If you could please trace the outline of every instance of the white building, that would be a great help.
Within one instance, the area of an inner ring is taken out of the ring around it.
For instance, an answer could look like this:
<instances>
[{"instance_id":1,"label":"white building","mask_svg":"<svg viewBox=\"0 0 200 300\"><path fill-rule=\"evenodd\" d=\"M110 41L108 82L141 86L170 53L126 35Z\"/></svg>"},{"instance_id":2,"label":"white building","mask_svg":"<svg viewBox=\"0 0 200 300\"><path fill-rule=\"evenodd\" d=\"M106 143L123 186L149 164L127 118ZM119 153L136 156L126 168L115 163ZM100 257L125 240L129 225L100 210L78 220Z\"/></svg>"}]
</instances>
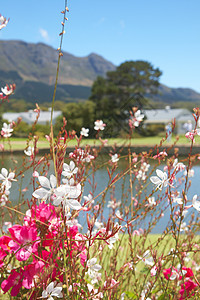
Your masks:
<instances>
[{"instance_id":1,"label":"white building","mask_svg":"<svg viewBox=\"0 0 200 300\"><path fill-rule=\"evenodd\" d=\"M28 124L32 124L35 122L37 114L34 110L30 110L26 112L20 112L16 113L12 112L3 113L3 116L2 114L3 119L8 121L9 122L13 122L11 121L17 122L18 118L20 118L25 122ZM50 124L51 118L51 108L47 111L40 111L40 115L37 123L43 125ZM53 124L55 124L55 122L58 116L62 115L62 112L60 111L54 111L53 114Z\"/></svg>"},{"instance_id":2,"label":"white building","mask_svg":"<svg viewBox=\"0 0 200 300\"><path fill-rule=\"evenodd\" d=\"M176 134L185 134L187 130L186 125L187 124L192 124L191 128L194 128L195 122L192 114L189 110L185 109L172 109L168 106L167 105L165 109L143 110L144 115L145 113L146 119L143 123L147 125L150 124L162 124L166 125L170 123L175 119L176 124L175 131Z\"/></svg>"}]
</instances>

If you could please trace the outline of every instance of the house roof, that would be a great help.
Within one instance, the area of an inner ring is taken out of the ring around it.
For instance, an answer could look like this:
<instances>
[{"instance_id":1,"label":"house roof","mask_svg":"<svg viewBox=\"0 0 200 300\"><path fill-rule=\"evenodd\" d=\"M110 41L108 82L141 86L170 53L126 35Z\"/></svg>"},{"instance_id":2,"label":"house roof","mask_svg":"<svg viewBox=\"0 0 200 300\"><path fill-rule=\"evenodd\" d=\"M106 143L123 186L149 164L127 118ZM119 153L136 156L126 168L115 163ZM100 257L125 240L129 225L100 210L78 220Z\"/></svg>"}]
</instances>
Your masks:
<instances>
[{"instance_id":1,"label":"house roof","mask_svg":"<svg viewBox=\"0 0 200 300\"><path fill-rule=\"evenodd\" d=\"M175 120L184 122L190 120L192 121L193 119L192 113L189 110L185 109L172 109L169 107L164 108L166 109L145 110L143 111L147 119L143 122L148 123L166 123L171 122L174 118Z\"/></svg>"},{"instance_id":2,"label":"house roof","mask_svg":"<svg viewBox=\"0 0 200 300\"><path fill-rule=\"evenodd\" d=\"M26 112L22 112L16 113L8 112L3 114L3 119L5 119L9 121L9 122L13 121L17 122L18 118L22 118L23 121L29 124L30 124L34 123L36 119L37 113L32 110L30 110ZM51 121L51 110L47 110L49 111L40 111L40 115L38 120L38 124L44 124ZM54 120L63 113L60 111L54 111L53 114L53 120Z\"/></svg>"}]
</instances>

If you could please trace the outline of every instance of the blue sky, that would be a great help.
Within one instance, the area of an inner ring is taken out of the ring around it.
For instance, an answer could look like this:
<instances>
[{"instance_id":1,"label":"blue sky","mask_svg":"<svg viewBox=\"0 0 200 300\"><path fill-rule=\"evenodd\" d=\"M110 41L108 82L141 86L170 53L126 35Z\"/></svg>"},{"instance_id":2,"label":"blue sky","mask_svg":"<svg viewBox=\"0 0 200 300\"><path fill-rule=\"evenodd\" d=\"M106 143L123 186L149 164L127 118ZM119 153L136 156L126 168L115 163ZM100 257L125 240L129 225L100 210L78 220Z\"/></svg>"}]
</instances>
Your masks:
<instances>
[{"instance_id":1,"label":"blue sky","mask_svg":"<svg viewBox=\"0 0 200 300\"><path fill-rule=\"evenodd\" d=\"M106 59L118 65L127 60L146 60L152 63L154 67L159 67L163 73L160 82L170 87L188 87L200 92L200 23L199 19L200 5L200 0L126 0L122 1L116 0L68 0L68 6L70 11L68 15L69 20L66 27L66 33L64 37L63 50L68 52L76 56L86 56L93 52L103 56ZM18 1L14 0L1 0L0 13L6 17L10 17L10 21L7 27L0 31L0 40L11 39L22 40L35 43L40 42L44 42L55 48L59 47L59 35L61 28L62 15L59 13L64 7L65 0L22 0Z\"/></svg>"}]
</instances>

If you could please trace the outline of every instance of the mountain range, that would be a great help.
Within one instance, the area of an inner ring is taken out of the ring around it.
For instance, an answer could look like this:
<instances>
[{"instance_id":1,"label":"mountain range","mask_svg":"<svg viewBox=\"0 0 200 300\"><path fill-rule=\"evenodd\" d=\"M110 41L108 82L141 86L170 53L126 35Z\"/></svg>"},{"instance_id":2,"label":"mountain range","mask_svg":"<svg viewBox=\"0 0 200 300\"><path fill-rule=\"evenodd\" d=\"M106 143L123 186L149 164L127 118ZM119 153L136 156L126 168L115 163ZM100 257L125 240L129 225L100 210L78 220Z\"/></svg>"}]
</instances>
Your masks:
<instances>
[{"instance_id":1,"label":"mountain range","mask_svg":"<svg viewBox=\"0 0 200 300\"><path fill-rule=\"evenodd\" d=\"M3 86L7 83L16 83L16 91L13 97L17 99L25 99L26 101L33 102L37 101L39 103L50 102L52 98L56 73L58 57L58 51L48 45L41 43L35 44L14 40L6 41L0 40L0 85ZM59 82L56 95L56 100L67 101L76 101L88 99L92 85L97 76L105 76L108 71L115 70L116 66L99 55L92 53L85 57L77 57L67 52L63 52L63 56L61 60L59 76ZM161 84L159 88L159 94L152 97L155 102L171 104L178 102L186 102L188 101L197 103L200 99L200 94L193 90L188 88L171 88Z\"/></svg>"}]
</instances>

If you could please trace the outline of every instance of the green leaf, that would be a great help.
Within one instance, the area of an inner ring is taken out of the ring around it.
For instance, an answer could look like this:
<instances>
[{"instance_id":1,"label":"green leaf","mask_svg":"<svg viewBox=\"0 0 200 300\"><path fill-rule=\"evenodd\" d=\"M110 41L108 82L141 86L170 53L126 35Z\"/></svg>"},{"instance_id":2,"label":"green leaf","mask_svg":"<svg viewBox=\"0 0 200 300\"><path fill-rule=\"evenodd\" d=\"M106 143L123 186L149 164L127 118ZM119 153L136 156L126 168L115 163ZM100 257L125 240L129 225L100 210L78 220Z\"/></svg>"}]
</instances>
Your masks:
<instances>
[{"instance_id":1,"label":"green leaf","mask_svg":"<svg viewBox=\"0 0 200 300\"><path fill-rule=\"evenodd\" d=\"M165 293L160 296L159 297L157 300L169 300L169 295Z\"/></svg>"},{"instance_id":2,"label":"green leaf","mask_svg":"<svg viewBox=\"0 0 200 300\"><path fill-rule=\"evenodd\" d=\"M130 299L137 299L137 296L132 292L125 292L125 293L129 298Z\"/></svg>"}]
</instances>

